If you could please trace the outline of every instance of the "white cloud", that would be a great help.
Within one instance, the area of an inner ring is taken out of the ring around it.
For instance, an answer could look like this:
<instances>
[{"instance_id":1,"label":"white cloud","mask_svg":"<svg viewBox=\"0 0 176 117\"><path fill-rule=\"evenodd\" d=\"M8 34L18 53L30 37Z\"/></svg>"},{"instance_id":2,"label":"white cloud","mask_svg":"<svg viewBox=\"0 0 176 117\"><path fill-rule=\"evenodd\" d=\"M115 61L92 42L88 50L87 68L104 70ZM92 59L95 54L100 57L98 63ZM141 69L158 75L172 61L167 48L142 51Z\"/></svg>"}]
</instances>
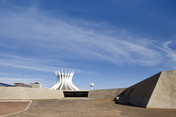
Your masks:
<instances>
[{"instance_id":1,"label":"white cloud","mask_svg":"<svg viewBox=\"0 0 176 117\"><path fill-rule=\"evenodd\" d=\"M164 52L161 53L165 55L162 56L167 58L166 59L170 58L169 59L168 61L164 61L167 62L172 62L172 64L173 66L176 61L176 52L174 49L173 51L174 48L173 49L170 47L168 46L173 44L174 47L176 46L175 43L175 41L169 40L171 41L167 41L161 44L163 46L154 45L155 47Z\"/></svg>"},{"instance_id":2,"label":"white cloud","mask_svg":"<svg viewBox=\"0 0 176 117\"><path fill-rule=\"evenodd\" d=\"M28 69L40 71L51 72L53 72L51 68L50 70L50 67L45 67L47 68L41 67L43 68L39 67L30 66L20 65L14 64L4 63L0 63L0 65L5 66L14 67L19 68ZM55 67L55 69L56 69L56 68Z\"/></svg>"},{"instance_id":3,"label":"white cloud","mask_svg":"<svg viewBox=\"0 0 176 117\"><path fill-rule=\"evenodd\" d=\"M49 64L49 61L47 60L38 59L32 58L28 58L17 56L7 54L1 53L0 54L0 63L1 67L3 66L7 66L11 68L18 68L25 69L34 70L46 72L52 72L56 69L57 69L56 67L52 67L46 64ZM62 62L58 60L58 64L60 62Z\"/></svg>"},{"instance_id":4,"label":"white cloud","mask_svg":"<svg viewBox=\"0 0 176 117\"><path fill-rule=\"evenodd\" d=\"M28 70L32 70L39 74L47 72L54 72L59 66L59 69L63 68L64 63L66 63L70 60L71 62L68 64L76 64L79 62L72 63L72 58L77 61L81 60L97 62L103 62L112 63L116 65L122 65L147 66L154 67L160 65L167 64L170 68L174 68L176 63L176 52L170 45L174 41L169 41L163 44L163 42L154 42L155 39L149 39L132 33L126 29L122 29L118 27L114 27L109 25L104 22L93 22L81 19L73 19L68 17L64 17L59 14L56 18L51 15L48 15L49 12L41 11L34 7L30 8L20 7L13 11L11 10L6 11L0 10L0 69L4 69L6 67L10 68L14 68L20 71L20 73L23 73L22 68L26 73ZM12 82L22 82L26 83L33 82L37 80L41 80L39 77L27 76L23 74L19 75L20 74L9 75L9 73L0 73L0 82L10 83ZM72 70L78 73L89 74L95 75L96 73L82 69L77 69L77 67L72 68ZM126 86L134 83L136 81L129 81L125 85L126 81L121 81L119 87ZM44 85L49 83L47 81L43 81ZM87 62L85 66L90 62ZM69 60L63 61L65 59ZM44 76L43 74L42 80Z\"/></svg>"},{"instance_id":5,"label":"white cloud","mask_svg":"<svg viewBox=\"0 0 176 117\"><path fill-rule=\"evenodd\" d=\"M29 58L18 56L11 55L2 53L0 53L0 68L6 66L4 67L9 67L11 69L15 68L15 69L19 68L17 69L30 70L41 72L46 72L44 73L49 72L54 73L55 70L60 69L64 69L64 66L63 66L66 62L64 61L52 59L43 59L33 58ZM69 69L70 69L76 73L95 74L92 72L80 69L78 69L74 67L69 67ZM68 63L67 64L71 65L73 64L74 66L74 63ZM2 73L0 73L0 76L2 76ZM67 65L65 69L67 70ZM9 75L9 74L10 73L6 74ZM15 75L17 75L16 73Z\"/></svg>"},{"instance_id":6,"label":"white cloud","mask_svg":"<svg viewBox=\"0 0 176 117\"><path fill-rule=\"evenodd\" d=\"M149 66L153 66L158 65L164 61L165 57L162 51L158 50L154 44L150 41L145 41L151 39L145 39L142 37L138 37L124 29L116 28L108 25L102 22L98 23L81 20L76 20L69 18L59 18L49 17L44 11L40 11L35 8L27 8L19 13L10 11L5 14L1 14L0 23L0 36L2 40L2 44L7 46L9 49L9 44L4 40L8 39L9 41L16 42L16 48L23 49L24 45L28 47L30 51L34 52L39 55L47 50L46 56L53 56L58 57L67 56L80 58L85 59L93 59L107 61L116 64L121 64L125 63L142 65ZM27 67L23 64L15 65L18 67L29 69L40 70L46 70L45 68L35 67L31 66ZM168 48L165 48L169 56L176 60L175 52ZM14 63L1 63L1 65L15 66ZM37 63L37 60L34 61Z\"/></svg>"},{"instance_id":7,"label":"white cloud","mask_svg":"<svg viewBox=\"0 0 176 117\"><path fill-rule=\"evenodd\" d=\"M54 18L50 18L45 15L41 15L42 13L35 9L30 9L18 15L16 12L8 14L5 18L1 19L1 31L0 33L1 37L7 38L10 40L14 40L22 44L28 44L32 46L30 50L40 47L46 49L55 53L54 54L67 52L71 56L78 55L84 58L88 58L104 60L111 62L115 64L130 63L135 63L143 65L150 65L148 66L155 65L162 62L157 58L161 58L160 53L154 49L150 49L150 45L138 42L138 39L142 39L127 32L122 29L118 29L119 33L114 36L109 35L107 32L108 29L105 28L109 27L104 24L100 23L99 25L95 23L91 22L84 24L80 28L80 22L75 20L74 19L74 23L69 23L69 22ZM95 28L90 29L89 25L95 26ZM100 31L95 29L99 27ZM35 50L39 53L41 51ZM81 21L82 23L85 21ZM0 15L3 16L5 15Z\"/></svg>"},{"instance_id":8,"label":"white cloud","mask_svg":"<svg viewBox=\"0 0 176 117\"><path fill-rule=\"evenodd\" d=\"M176 51L173 50L168 46L174 42L172 41L167 41L169 42L165 42L164 45L165 50L169 58L170 57L171 58L176 62Z\"/></svg>"}]
</instances>

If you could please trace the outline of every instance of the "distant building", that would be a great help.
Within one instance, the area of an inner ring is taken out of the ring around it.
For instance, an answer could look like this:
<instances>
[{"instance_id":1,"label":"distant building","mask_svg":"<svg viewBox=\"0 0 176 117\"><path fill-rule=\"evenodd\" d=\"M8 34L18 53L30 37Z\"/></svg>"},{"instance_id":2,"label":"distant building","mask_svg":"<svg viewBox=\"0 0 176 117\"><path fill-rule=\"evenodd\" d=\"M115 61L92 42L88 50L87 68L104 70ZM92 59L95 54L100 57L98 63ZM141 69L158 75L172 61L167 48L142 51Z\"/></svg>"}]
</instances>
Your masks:
<instances>
[{"instance_id":1,"label":"distant building","mask_svg":"<svg viewBox=\"0 0 176 117\"><path fill-rule=\"evenodd\" d=\"M74 72L69 70L68 71L66 70L57 70L59 71L55 71L56 77L57 77L57 81L56 84L50 89L59 90L81 90L79 89L72 83L72 79L74 74Z\"/></svg>"},{"instance_id":2,"label":"distant building","mask_svg":"<svg viewBox=\"0 0 176 117\"><path fill-rule=\"evenodd\" d=\"M15 87L25 87L32 88L32 86L28 84L20 83L14 83Z\"/></svg>"},{"instance_id":3,"label":"distant building","mask_svg":"<svg viewBox=\"0 0 176 117\"><path fill-rule=\"evenodd\" d=\"M34 82L36 83L31 83L29 84L33 87L31 88L41 88L41 83L40 82Z\"/></svg>"},{"instance_id":4,"label":"distant building","mask_svg":"<svg viewBox=\"0 0 176 117\"><path fill-rule=\"evenodd\" d=\"M16 87L13 85L2 83L0 83L0 87Z\"/></svg>"}]
</instances>

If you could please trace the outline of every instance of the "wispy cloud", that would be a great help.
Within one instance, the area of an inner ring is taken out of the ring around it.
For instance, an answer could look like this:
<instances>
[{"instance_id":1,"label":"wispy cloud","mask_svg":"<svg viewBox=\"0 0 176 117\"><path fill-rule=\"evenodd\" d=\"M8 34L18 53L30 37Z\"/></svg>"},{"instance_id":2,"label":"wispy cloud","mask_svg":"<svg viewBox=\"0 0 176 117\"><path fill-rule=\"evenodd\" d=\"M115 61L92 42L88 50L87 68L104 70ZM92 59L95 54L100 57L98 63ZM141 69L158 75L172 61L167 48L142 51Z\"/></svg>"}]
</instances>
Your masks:
<instances>
[{"instance_id":1,"label":"wispy cloud","mask_svg":"<svg viewBox=\"0 0 176 117\"><path fill-rule=\"evenodd\" d=\"M8 66L14 68L18 68L25 69L34 70L48 72L53 72L56 68L57 70L57 68L53 66L53 67L46 64L49 64L49 61L47 60L38 59L32 58L28 58L17 56L7 54L1 53L0 54L0 65L3 66ZM57 63L61 62L62 61L57 61Z\"/></svg>"},{"instance_id":2,"label":"wispy cloud","mask_svg":"<svg viewBox=\"0 0 176 117\"><path fill-rule=\"evenodd\" d=\"M32 51L36 51L33 53L45 53L40 50L48 51L45 55L51 55L50 52L56 56L63 55L67 55L72 57L76 55L79 58L98 59L108 61L117 64L129 63L132 64L134 63L140 65L152 66L160 64L163 60L165 56L162 56L162 52L158 50L153 46L151 42L143 43L142 40L144 40L143 37L138 37L131 33L123 29L115 29L109 26L105 23L95 24L97 23L80 20L73 20L70 24L71 19L66 19L65 22L63 17L63 19L48 17L36 9L35 8L31 8L25 10L19 14L15 12L11 12L6 14L0 15L4 18L0 18L1 24L0 22L1 28L0 26L1 31L0 34L2 41L2 43L8 46L8 42L5 41L5 39L10 39L8 40L16 41L16 48L24 47L28 43L27 47ZM101 29L96 31L96 28ZM113 30L113 31L108 32L108 30ZM113 32L114 30L118 31L119 32ZM28 68L23 66L17 66L21 67ZM174 58L174 54L171 56ZM12 65L11 63L6 65ZM28 67L30 68L34 69L36 68Z\"/></svg>"},{"instance_id":3,"label":"wispy cloud","mask_svg":"<svg viewBox=\"0 0 176 117\"><path fill-rule=\"evenodd\" d=\"M171 50L173 49L168 46L173 43L175 43L173 41L169 41L164 43L164 48L167 54L167 56L174 60L176 63L176 50ZM175 44L174 46L176 46Z\"/></svg>"},{"instance_id":4,"label":"wispy cloud","mask_svg":"<svg viewBox=\"0 0 176 117\"><path fill-rule=\"evenodd\" d=\"M174 66L176 62L176 50L174 50L176 45L175 41L176 43L176 41L171 40L169 41L164 42L160 45L162 46L155 45L153 45L161 51L160 53L164 54L161 56L165 59L165 63L171 63L172 67L171 68L173 67L174 68L176 67ZM172 47L169 46L172 45Z\"/></svg>"},{"instance_id":5,"label":"wispy cloud","mask_svg":"<svg viewBox=\"0 0 176 117\"><path fill-rule=\"evenodd\" d=\"M4 63L0 63L0 65L5 66L7 66L19 68L27 69L40 71L51 72L53 72L51 68L49 67L43 68L45 67L40 68L42 67L37 67L31 66L27 65L29 66L21 65L14 64ZM55 67L55 69L56 69L56 68Z\"/></svg>"},{"instance_id":6,"label":"wispy cloud","mask_svg":"<svg viewBox=\"0 0 176 117\"><path fill-rule=\"evenodd\" d=\"M49 72L54 73L55 70L60 69L65 69L67 70L67 67L65 68L64 67L63 65L67 62L63 61L54 59L47 59L31 58L27 57L29 58L24 57L11 55L2 53L0 53L0 66L1 66L0 68L4 66L11 68L15 68L29 70L37 71L42 72ZM95 74L93 72L84 70L78 69L74 67L69 67L69 69L70 69L76 73ZM73 63L66 63L69 64L75 64ZM0 76L2 75L0 72ZM19 74L14 74L17 75Z\"/></svg>"},{"instance_id":7,"label":"wispy cloud","mask_svg":"<svg viewBox=\"0 0 176 117\"><path fill-rule=\"evenodd\" d=\"M59 68L63 68L64 63L72 64L71 67L72 70L78 73L89 74L94 75L99 73L92 72L89 67L90 71L82 69L83 63L85 61L86 66L93 61L93 63L96 62L110 63L116 65L116 66L120 65L145 66L155 68L158 66L166 65L170 69L175 68L176 62L176 54L174 42L172 39L165 42L157 41L153 38L147 38L131 32L129 30L118 27L111 26L105 22L96 22L90 21L83 19L74 19L70 17L66 17L62 14L56 14L58 16L50 15L50 11L41 10L36 7L38 6L14 6L8 2L4 1L4 4L10 4L10 8L0 8L0 70L2 70L0 74L0 82L4 82L8 83L15 82L23 82L27 83L36 81L37 79L41 82L41 77L47 81L43 81L46 85L48 82L49 76L45 78L45 74L49 74ZM6 69L16 69L11 72L16 73L14 72L18 71L18 73L14 74L9 73L11 71L7 71L8 73L1 73L6 71ZM130 84L125 84L126 81L121 81L121 85L126 86ZM72 67L78 64L82 64L78 67ZM35 76L34 73L39 74L43 76ZM133 83L136 81L130 81L128 83ZM25 75L26 73L32 75ZM83 62L77 62L82 60Z\"/></svg>"}]
</instances>

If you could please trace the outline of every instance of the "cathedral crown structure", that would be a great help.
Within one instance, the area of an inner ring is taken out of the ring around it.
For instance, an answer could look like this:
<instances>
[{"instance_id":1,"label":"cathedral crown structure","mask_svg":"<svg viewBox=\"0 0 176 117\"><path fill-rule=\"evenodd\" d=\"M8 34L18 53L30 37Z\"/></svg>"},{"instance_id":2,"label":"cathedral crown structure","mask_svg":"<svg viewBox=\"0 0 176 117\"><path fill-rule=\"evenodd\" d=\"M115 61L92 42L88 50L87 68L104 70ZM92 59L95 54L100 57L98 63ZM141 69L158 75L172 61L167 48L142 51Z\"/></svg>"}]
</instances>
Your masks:
<instances>
[{"instance_id":1,"label":"cathedral crown structure","mask_svg":"<svg viewBox=\"0 0 176 117\"><path fill-rule=\"evenodd\" d=\"M73 79L74 72L70 70L66 71L68 70L57 70L59 71L55 71L56 77L57 77L57 81L56 84L50 89L59 90L79 90L72 82L72 77Z\"/></svg>"}]
</instances>

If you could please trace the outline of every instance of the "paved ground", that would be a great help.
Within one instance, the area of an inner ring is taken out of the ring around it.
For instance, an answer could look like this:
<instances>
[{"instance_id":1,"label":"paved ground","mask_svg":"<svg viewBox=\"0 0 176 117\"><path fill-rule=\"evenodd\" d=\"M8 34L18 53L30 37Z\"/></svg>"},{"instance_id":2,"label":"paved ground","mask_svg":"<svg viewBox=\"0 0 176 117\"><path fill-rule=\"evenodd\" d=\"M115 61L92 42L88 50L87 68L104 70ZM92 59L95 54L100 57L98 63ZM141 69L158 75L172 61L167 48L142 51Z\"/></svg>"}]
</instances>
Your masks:
<instances>
[{"instance_id":1,"label":"paved ground","mask_svg":"<svg viewBox=\"0 0 176 117\"><path fill-rule=\"evenodd\" d=\"M27 111L15 115L7 116L10 117L175 117L176 115L176 110L156 109L148 109L137 107L123 105L115 104L115 102L111 100L103 99L83 99L65 98L67 99L53 100L33 100L32 104L31 105Z\"/></svg>"},{"instance_id":2,"label":"paved ground","mask_svg":"<svg viewBox=\"0 0 176 117\"><path fill-rule=\"evenodd\" d=\"M0 116L5 115L12 113L21 111L25 110L29 103L30 102L0 102Z\"/></svg>"}]
</instances>

